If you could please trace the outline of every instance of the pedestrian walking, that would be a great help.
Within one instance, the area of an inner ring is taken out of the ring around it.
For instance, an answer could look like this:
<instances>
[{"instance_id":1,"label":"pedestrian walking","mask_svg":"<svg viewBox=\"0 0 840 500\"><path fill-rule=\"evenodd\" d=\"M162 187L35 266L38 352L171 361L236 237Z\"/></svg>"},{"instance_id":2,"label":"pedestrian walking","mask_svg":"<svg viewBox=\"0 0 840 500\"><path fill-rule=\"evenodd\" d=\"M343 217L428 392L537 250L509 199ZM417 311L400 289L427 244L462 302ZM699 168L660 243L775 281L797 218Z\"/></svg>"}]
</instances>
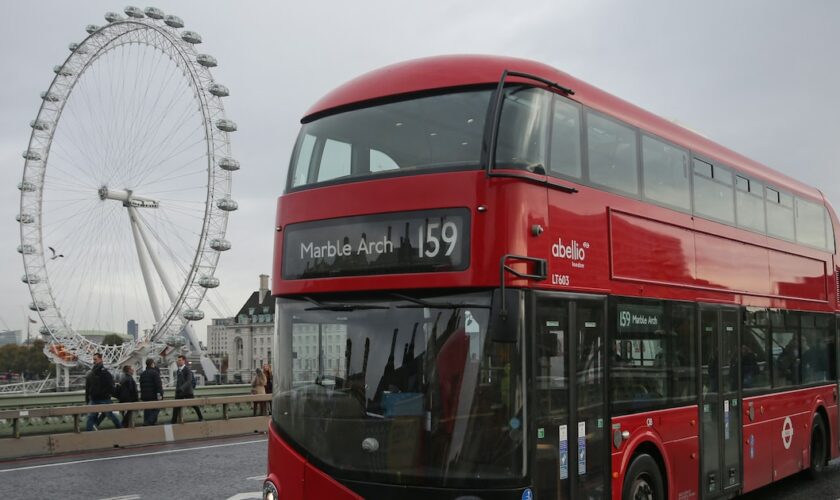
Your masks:
<instances>
[{"instance_id":1,"label":"pedestrian walking","mask_svg":"<svg viewBox=\"0 0 840 500\"><path fill-rule=\"evenodd\" d=\"M260 395L266 394L266 378L261 368L257 368L251 380L251 394ZM259 409L259 416L265 415L265 402L261 401L255 401L253 404L253 415L257 416Z\"/></svg>"},{"instance_id":2,"label":"pedestrian walking","mask_svg":"<svg viewBox=\"0 0 840 500\"><path fill-rule=\"evenodd\" d=\"M94 365L86 377L85 384L85 399L88 405L112 404L111 398L114 390L114 383L113 376L104 366L101 353L96 352L93 356ZM120 428L120 421L111 411L103 413L94 412L87 415L86 427L87 431L97 430L97 425L107 416L116 428Z\"/></svg>"},{"instance_id":3,"label":"pedestrian walking","mask_svg":"<svg viewBox=\"0 0 840 500\"><path fill-rule=\"evenodd\" d=\"M263 366L263 372L265 376L266 380L265 391L268 394L273 394L273 376L272 372L271 365L266 362ZM268 414L270 415L272 410L271 402L268 402L267 405Z\"/></svg>"},{"instance_id":4,"label":"pedestrian walking","mask_svg":"<svg viewBox=\"0 0 840 500\"><path fill-rule=\"evenodd\" d=\"M132 365L125 365L116 387L116 397L120 403L129 403L138 401L138 390L137 385L134 379L134 371ZM122 412L122 427L126 428L131 426L130 424L132 421L134 410L126 410Z\"/></svg>"},{"instance_id":5,"label":"pedestrian walking","mask_svg":"<svg viewBox=\"0 0 840 500\"><path fill-rule=\"evenodd\" d=\"M194 376L187 363L186 357L180 354L176 360L178 366L176 380L175 399L190 399L194 398ZM173 424L177 423L181 413L181 407L174 408L171 423ZM203 416L199 406L192 406L195 412L199 421L203 421Z\"/></svg>"},{"instance_id":6,"label":"pedestrian walking","mask_svg":"<svg viewBox=\"0 0 840 500\"><path fill-rule=\"evenodd\" d=\"M140 374L140 397L142 401L159 401L163 399L163 388L159 370L156 365L153 359L149 358L145 362L146 369ZM144 425L156 425L160 409L146 409L144 412Z\"/></svg>"}]
</instances>

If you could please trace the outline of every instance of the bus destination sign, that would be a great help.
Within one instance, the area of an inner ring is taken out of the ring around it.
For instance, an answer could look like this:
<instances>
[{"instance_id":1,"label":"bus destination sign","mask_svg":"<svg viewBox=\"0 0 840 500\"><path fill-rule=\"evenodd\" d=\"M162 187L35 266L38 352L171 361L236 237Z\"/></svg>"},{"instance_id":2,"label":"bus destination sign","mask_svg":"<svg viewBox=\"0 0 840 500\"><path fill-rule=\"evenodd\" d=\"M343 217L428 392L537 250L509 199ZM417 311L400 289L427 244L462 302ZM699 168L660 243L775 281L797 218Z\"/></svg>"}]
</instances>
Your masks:
<instances>
[{"instance_id":1,"label":"bus destination sign","mask_svg":"<svg viewBox=\"0 0 840 500\"><path fill-rule=\"evenodd\" d=\"M287 280L331 277L386 274L458 271L465 270L469 265L470 245L469 210L465 208L453 208L349 217L288 225L284 231L282 277Z\"/></svg>"}]
</instances>

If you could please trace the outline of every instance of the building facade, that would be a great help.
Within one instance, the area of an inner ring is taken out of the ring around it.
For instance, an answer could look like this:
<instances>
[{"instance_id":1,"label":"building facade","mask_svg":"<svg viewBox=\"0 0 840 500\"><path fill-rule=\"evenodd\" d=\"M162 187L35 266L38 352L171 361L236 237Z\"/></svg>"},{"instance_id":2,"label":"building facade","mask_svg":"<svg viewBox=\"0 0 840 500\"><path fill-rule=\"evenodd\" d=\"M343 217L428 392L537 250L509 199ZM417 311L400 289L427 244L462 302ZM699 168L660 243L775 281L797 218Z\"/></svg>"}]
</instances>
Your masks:
<instances>
[{"instance_id":1,"label":"building facade","mask_svg":"<svg viewBox=\"0 0 840 500\"><path fill-rule=\"evenodd\" d=\"M136 341L138 340L139 326L135 320L132 319L127 322L127 335Z\"/></svg>"},{"instance_id":2,"label":"building facade","mask_svg":"<svg viewBox=\"0 0 840 500\"><path fill-rule=\"evenodd\" d=\"M208 329L208 353L218 355L220 360L227 358L227 382L232 383L248 383L253 376L255 369L271 362L274 319L274 302L269 289L269 275L260 275L259 288L250 295L235 317L214 319Z\"/></svg>"}]
</instances>

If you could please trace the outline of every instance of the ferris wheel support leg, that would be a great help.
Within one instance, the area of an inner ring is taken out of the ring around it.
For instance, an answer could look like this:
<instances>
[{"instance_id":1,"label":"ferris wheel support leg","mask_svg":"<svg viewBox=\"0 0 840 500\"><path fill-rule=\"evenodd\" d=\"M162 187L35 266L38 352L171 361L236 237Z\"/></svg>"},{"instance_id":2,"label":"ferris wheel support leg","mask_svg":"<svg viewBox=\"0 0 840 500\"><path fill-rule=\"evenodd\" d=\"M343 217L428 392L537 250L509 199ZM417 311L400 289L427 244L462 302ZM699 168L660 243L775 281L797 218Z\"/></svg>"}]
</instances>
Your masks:
<instances>
[{"instance_id":1,"label":"ferris wheel support leg","mask_svg":"<svg viewBox=\"0 0 840 500\"><path fill-rule=\"evenodd\" d=\"M160 305L154 285L148 264L140 230L136 212L132 206L127 206L128 210L132 231L140 265L153 313L156 322L160 322L162 318L162 314L160 309Z\"/></svg>"},{"instance_id":2,"label":"ferris wheel support leg","mask_svg":"<svg viewBox=\"0 0 840 500\"><path fill-rule=\"evenodd\" d=\"M165 272L156 254L153 250L143 225L135 222L135 226L146 249L146 253L150 256L152 263L162 282L171 302L175 302L177 298L174 287ZM216 376L219 372L212 360L204 352L191 323L188 323L184 328L184 333L189 342L191 351L201 354L200 360L205 376L211 380L215 380ZM137 213L134 207L128 206L129 211L136 217Z\"/></svg>"}]
</instances>

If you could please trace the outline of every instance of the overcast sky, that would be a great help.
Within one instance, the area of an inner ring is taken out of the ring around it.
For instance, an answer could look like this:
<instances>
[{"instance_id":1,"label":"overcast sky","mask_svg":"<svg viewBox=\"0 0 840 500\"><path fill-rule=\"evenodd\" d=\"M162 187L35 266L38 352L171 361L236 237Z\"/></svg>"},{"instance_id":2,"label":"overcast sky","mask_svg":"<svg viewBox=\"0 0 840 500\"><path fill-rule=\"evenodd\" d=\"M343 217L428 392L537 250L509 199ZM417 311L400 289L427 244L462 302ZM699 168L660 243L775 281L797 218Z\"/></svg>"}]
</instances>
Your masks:
<instances>
[{"instance_id":1,"label":"overcast sky","mask_svg":"<svg viewBox=\"0 0 840 500\"><path fill-rule=\"evenodd\" d=\"M221 279L221 309L234 313L258 285L258 274L271 272L275 198L282 192L289 157L302 113L326 92L349 79L380 66L412 58L451 53L481 53L523 57L547 63L807 183L819 187L836 206L840 206L840 185L835 164L840 148L840 66L838 62L840 3L832 1L709 0L686 2L637 0L508 2L496 1L427 2L385 1L256 2L160 1L155 6L183 18L189 28L204 36L200 51L217 56L214 78L232 90L225 103L228 116L240 125L232 138L233 153L243 164L234 181L233 196L241 206L231 217L228 234L234 248L222 256L216 275ZM0 259L0 327L23 328L30 296L20 277L22 273L17 222L22 159L30 134L29 121L35 117L40 104L39 94L53 79L52 67L67 58L67 43L82 41L86 24L103 24L106 10L123 11L124 2L4 2L0 26L0 173L3 192L0 201Z\"/></svg>"}]
</instances>

